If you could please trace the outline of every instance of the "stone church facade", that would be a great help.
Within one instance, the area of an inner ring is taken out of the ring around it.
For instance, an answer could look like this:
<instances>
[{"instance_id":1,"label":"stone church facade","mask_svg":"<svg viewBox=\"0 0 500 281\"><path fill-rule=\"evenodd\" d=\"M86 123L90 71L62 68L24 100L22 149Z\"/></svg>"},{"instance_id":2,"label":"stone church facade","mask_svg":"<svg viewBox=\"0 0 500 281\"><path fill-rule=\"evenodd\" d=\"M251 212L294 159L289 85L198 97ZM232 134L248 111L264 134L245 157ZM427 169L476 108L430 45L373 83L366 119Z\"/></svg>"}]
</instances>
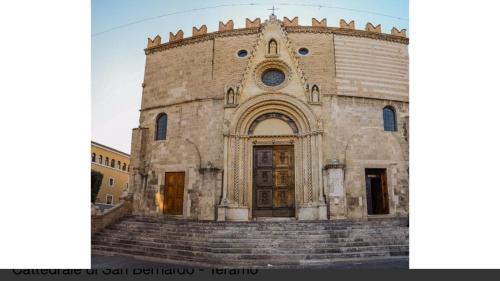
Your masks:
<instances>
[{"instance_id":1,"label":"stone church facade","mask_svg":"<svg viewBox=\"0 0 500 281\"><path fill-rule=\"evenodd\" d=\"M232 22L220 23L218 32L208 33L206 26L194 27L192 37L184 38L182 30L170 35L170 41L162 44L160 35L148 41L139 126L133 130L129 189L134 198L134 214L175 216L196 220L246 221L261 217L287 217L302 220L366 219L371 216L408 217L409 139L408 40L404 30L392 29L391 34L383 34L380 27L368 23L363 31L356 29L354 21L348 23L341 19L340 27L328 27L325 20L312 19L312 26L300 26L297 18L279 20L273 14L266 20L246 20L245 28L235 29Z\"/></svg>"}]
</instances>

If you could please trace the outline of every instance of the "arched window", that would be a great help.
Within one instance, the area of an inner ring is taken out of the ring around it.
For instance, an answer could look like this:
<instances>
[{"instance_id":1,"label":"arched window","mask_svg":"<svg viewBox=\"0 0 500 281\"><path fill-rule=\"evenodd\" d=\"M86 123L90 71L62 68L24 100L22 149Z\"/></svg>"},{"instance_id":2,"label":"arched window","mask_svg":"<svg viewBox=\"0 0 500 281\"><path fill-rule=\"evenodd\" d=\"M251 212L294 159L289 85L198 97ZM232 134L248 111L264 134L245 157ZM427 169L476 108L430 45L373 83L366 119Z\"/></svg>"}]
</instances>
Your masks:
<instances>
[{"instance_id":1,"label":"arched window","mask_svg":"<svg viewBox=\"0 0 500 281\"><path fill-rule=\"evenodd\" d=\"M114 168L115 166L115 159L112 159L111 162L111 167Z\"/></svg>"},{"instance_id":2,"label":"arched window","mask_svg":"<svg viewBox=\"0 0 500 281\"><path fill-rule=\"evenodd\" d=\"M119 160L117 163L117 169L120 169L121 167L121 163Z\"/></svg>"},{"instance_id":3,"label":"arched window","mask_svg":"<svg viewBox=\"0 0 500 281\"><path fill-rule=\"evenodd\" d=\"M125 163L123 163L123 165L122 170L125 171L126 171L127 164Z\"/></svg>"},{"instance_id":4,"label":"arched window","mask_svg":"<svg viewBox=\"0 0 500 281\"><path fill-rule=\"evenodd\" d=\"M105 159L105 165L108 166L109 166L109 159L107 156Z\"/></svg>"},{"instance_id":5,"label":"arched window","mask_svg":"<svg viewBox=\"0 0 500 281\"><path fill-rule=\"evenodd\" d=\"M99 155L99 164L102 164L103 159L102 155Z\"/></svg>"},{"instance_id":6,"label":"arched window","mask_svg":"<svg viewBox=\"0 0 500 281\"><path fill-rule=\"evenodd\" d=\"M96 154L94 153L92 153L92 159L91 157L92 161L92 162L96 162Z\"/></svg>"},{"instance_id":7,"label":"arched window","mask_svg":"<svg viewBox=\"0 0 500 281\"><path fill-rule=\"evenodd\" d=\"M395 111L392 107L388 106L386 106L383 110L384 131L397 131L396 122L396 116Z\"/></svg>"},{"instance_id":8,"label":"arched window","mask_svg":"<svg viewBox=\"0 0 500 281\"><path fill-rule=\"evenodd\" d=\"M165 140L167 135L167 114L163 113L159 115L156 122L156 140Z\"/></svg>"}]
</instances>

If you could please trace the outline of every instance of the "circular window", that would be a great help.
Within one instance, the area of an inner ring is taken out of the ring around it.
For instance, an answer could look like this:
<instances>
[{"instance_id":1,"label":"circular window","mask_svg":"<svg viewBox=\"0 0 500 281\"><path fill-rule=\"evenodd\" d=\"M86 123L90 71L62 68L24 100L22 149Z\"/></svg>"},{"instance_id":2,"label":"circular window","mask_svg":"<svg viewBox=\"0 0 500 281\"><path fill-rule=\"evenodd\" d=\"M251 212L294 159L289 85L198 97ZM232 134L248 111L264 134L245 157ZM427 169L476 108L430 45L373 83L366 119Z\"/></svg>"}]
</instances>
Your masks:
<instances>
[{"instance_id":1,"label":"circular window","mask_svg":"<svg viewBox=\"0 0 500 281\"><path fill-rule=\"evenodd\" d=\"M248 51L246 50L239 50L237 54L239 58L240 57L246 57L248 55Z\"/></svg>"},{"instance_id":2,"label":"circular window","mask_svg":"<svg viewBox=\"0 0 500 281\"><path fill-rule=\"evenodd\" d=\"M279 85L283 83L285 79L285 75L284 72L278 69L273 68L265 71L263 73L261 78L263 83L268 86L274 87Z\"/></svg>"},{"instance_id":3,"label":"circular window","mask_svg":"<svg viewBox=\"0 0 500 281\"><path fill-rule=\"evenodd\" d=\"M309 50L306 48L300 48L298 51L299 54L304 56L308 54L309 54Z\"/></svg>"}]
</instances>

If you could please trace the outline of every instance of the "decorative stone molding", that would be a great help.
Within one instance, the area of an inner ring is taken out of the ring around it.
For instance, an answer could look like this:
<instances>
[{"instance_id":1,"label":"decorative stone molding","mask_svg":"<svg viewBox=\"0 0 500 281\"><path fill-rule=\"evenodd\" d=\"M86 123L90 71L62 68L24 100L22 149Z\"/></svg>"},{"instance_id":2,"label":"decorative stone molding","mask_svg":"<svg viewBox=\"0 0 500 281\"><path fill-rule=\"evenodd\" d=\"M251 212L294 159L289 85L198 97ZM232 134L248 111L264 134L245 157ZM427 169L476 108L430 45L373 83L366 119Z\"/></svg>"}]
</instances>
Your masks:
<instances>
[{"instance_id":1,"label":"decorative stone molding","mask_svg":"<svg viewBox=\"0 0 500 281\"><path fill-rule=\"evenodd\" d=\"M182 29L178 31L177 32L175 35L171 32L169 34L169 42L173 42L182 40L184 35L184 34L182 30Z\"/></svg>"},{"instance_id":2,"label":"decorative stone molding","mask_svg":"<svg viewBox=\"0 0 500 281\"><path fill-rule=\"evenodd\" d=\"M268 21L264 23L262 32L260 32L258 36L257 41L254 45L249 58L249 62L251 62L256 53L257 49L262 43L263 38L266 28L270 25L279 25L281 32L282 38L281 38L289 52L291 58L294 65L293 66L303 85L306 83L305 77L299 65L298 59L295 55L295 53L291 46L291 44L285 31L282 27L280 22L275 18L277 16L271 15ZM244 85L247 80L253 74L254 78L256 73L252 73L252 69L257 69L252 63L248 63L241 80L240 81L240 85ZM265 57L268 58L275 58L279 57L279 52L275 55L266 54ZM273 91L274 90L279 88L273 87ZM258 79L256 83L259 83L260 79Z\"/></svg>"},{"instance_id":3,"label":"decorative stone molding","mask_svg":"<svg viewBox=\"0 0 500 281\"><path fill-rule=\"evenodd\" d=\"M228 129L224 131L224 177L221 202L217 210L218 220L246 220L252 216L248 211L252 209L253 204L252 197L252 145L293 145L295 158L295 174L296 190L295 194L296 216L300 219L326 219L326 206L324 198L321 150L322 137L321 124L312 109L303 101L285 93L264 93L247 100L238 106L228 119ZM281 117L288 123L294 124L292 131L299 133L288 135L252 135L252 128L260 121L267 118Z\"/></svg>"},{"instance_id":4,"label":"decorative stone molding","mask_svg":"<svg viewBox=\"0 0 500 281\"><path fill-rule=\"evenodd\" d=\"M265 90L271 90L275 91L284 88L291 81L292 73L291 68L284 62L278 59L269 59L260 63L255 67L254 76L255 81L257 85L261 88ZM270 69L277 69L283 72L285 76L285 80L280 84L276 86L269 86L263 83L261 77L264 72Z\"/></svg>"},{"instance_id":5,"label":"decorative stone molding","mask_svg":"<svg viewBox=\"0 0 500 281\"><path fill-rule=\"evenodd\" d=\"M259 28L261 25L261 19L259 18L257 18L252 21L250 19L246 18L245 24L245 28Z\"/></svg>"},{"instance_id":6,"label":"decorative stone molding","mask_svg":"<svg viewBox=\"0 0 500 281\"><path fill-rule=\"evenodd\" d=\"M269 40L267 44L267 51L265 57L270 58L275 58L279 57L279 47L277 42L276 39L273 38Z\"/></svg>"},{"instance_id":7,"label":"decorative stone molding","mask_svg":"<svg viewBox=\"0 0 500 281\"><path fill-rule=\"evenodd\" d=\"M339 24L340 28L349 29L350 29L354 30L355 28L355 22L356 21L352 20L348 23L343 19L341 19Z\"/></svg>"},{"instance_id":8,"label":"decorative stone molding","mask_svg":"<svg viewBox=\"0 0 500 281\"><path fill-rule=\"evenodd\" d=\"M320 87L318 84L314 84L310 85L308 84L306 88L306 89L308 93L308 98L309 104L314 105L321 105L321 92Z\"/></svg>"},{"instance_id":9,"label":"decorative stone molding","mask_svg":"<svg viewBox=\"0 0 500 281\"><path fill-rule=\"evenodd\" d=\"M285 27L292 26L298 26L298 18L297 16L295 17L291 20L289 18L285 17L283 19L283 23Z\"/></svg>"},{"instance_id":10,"label":"decorative stone molding","mask_svg":"<svg viewBox=\"0 0 500 281\"><path fill-rule=\"evenodd\" d=\"M147 48L150 48L155 47L161 45L161 37L158 35L156 35L152 41L149 37L148 39Z\"/></svg>"},{"instance_id":11,"label":"decorative stone molding","mask_svg":"<svg viewBox=\"0 0 500 281\"><path fill-rule=\"evenodd\" d=\"M259 32L257 38L256 43L254 44L249 56L248 60L249 62L246 67L243 75L241 79L240 80L240 85L244 85L244 84L250 75L251 77L251 70L253 66L252 62L255 55L257 51L258 45L259 47L264 37L264 32ZM265 23L264 27L264 29L266 25Z\"/></svg>"},{"instance_id":12,"label":"decorative stone molding","mask_svg":"<svg viewBox=\"0 0 500 281\"><path fill-rule=\"evenodd\" d=\"M281 30L285 44L285 46L288 50L292 61L294 65L293 65L300 80L303 86L305 86L307 82L304 73L301 68L299 62L298 58L295 54L295 52L292 47L292 45L288 37L288 35L285 29L281 28Z\"/></svg>"},{"instance_id":13,"label":"decorative stone molding","mask_svg":"<svg viewBox=\"0 0 500 281\"><path fill-rule=\"evenodd\" d=\"M237 107L239 98L239 87L235 86L225 86L224 91L224 97L225 103L224 107Z\"/></svg>"},{"instance_id":14,"label":"decorative stone molding","mask_svg":"<svg viewBox=\"0 0 500 281\"><path fill-rule=\"evenodd\" d=\"M366 25L365 30L369 32L380 33L381 33L381 26L379 23L376 27L371 23L369 21Z\"/></svg>"},{"instance_id":15,"label":"decorative stone molding","mask_svg":"<svg viewBox=\"0 0 500 281\"><path fill-rule=\"evenodd\" d=\"M391 35L403 37L406 37L406 29L403 29L399 30L395 27L394 26L391 30Z\"/></svg>"},{"instance_id":16,"label":"decorative stone molding","mask_svg":"<svg viewBox=\"0 0 500 281\"><path fill-rule=\"evenodd\" d=\"M327 20L328 19L324 18L320 21L319 22L316 18L312 18L312 27L327 27Z\"/></svg>"},{"instance_id":17,"label":"decorative stone molding","mask_svg":"<svg viewBox=\"0 0 500 281\"><path fill-rule=\"evenodd\" d=\"M340 19L340 28L328 27L323 22L324 19L316 25L310 26L298 26L298 17L295 17L291 20L284 16L284 21L279 23L284 27L283 32L300 32L325 33L368 38L382 40L404 44L408 44L409 40L406 36L406 30L399 31L395 28L391 30L391 34L382 34L380 24L375 27L370 23L367 23L365 30L355 30L355 20L351 20L348 24L344 19ZM171 33L169 42L161 44L161 39L158 41L157 37L149 42L145 51L146 55L163 50L201 42L213 39L219 37L246 35L258 33L260 29L256 27L261 27L260 18L256 18L254 21L246 20L246 28L234 29L234 24L231 19L225 24L219 21L219 32L205 33L203 24L198 30L193 27L193 36L185 39L178 32L175 36ZM277 19L273 21L279 22Z\"/></svg>"},{"instance_id":18,"label":"decorative stone molding","mask_svg":"<svg viewBox=\"0 0 500 281\"><path fill-rule=\"evenodd\" d=\"M241 104L232 116L230 126L229 124L231 134L236 134L245 135L250 125L257 116L252 115L258 108L260 115L270 112L276 112L281 113L290 117L293 119L298 128L300 133L322 131L317 118L311 108L301 101L296 98L281 92L280 94L261 94L250 99Z\"/></svg>"},{"instance_id":19,"label":"decorative stone molding","mask_svg":"<svg viewBox=\"0 0 500 281\"><path fill-rule=\"evenodd\" d=\"M255 34L259 32L259 29L251 28L247 29L239 29L223 32L222 33L216 32L209 33L202 35L194 37L189 37L179 41L165 43L155 47L145 49L145 53L146 55L161 51L168 49L175 48L183 46L202 42L214 39L214 38L235 36Z\"/></svg>"},{"instance_id":20,"label":"decorative stone molding","mask_svg":"<svg viewBox=\"0 0 500 281\"><path fill-rule=\"evenodd\" d=\"M344 169L345 165L338 160L333 160L332 163L331 163L324 165L323 169L325 170L332 169Z\"/></svg>"},{"instance_id":21,"label":"decorative stone molding","mask_svg":"<svg viewBox=\"0 0 500 281\"><path fill-rule=\"evenodd\" d=\"M363 30L358 30L332 27L322 28L306 26L295 26L293 27L286 27L285 30L288 33L321 33L339 35L366 38L398 43L409 45L409 39L407 38L381 33L370 32Z\"/></svg>"},{"instance_id":22,"label":"decorative stone molding","mask_svg":"<svg viewBox=\"0 0 500 281\"><path fill-rule=\"evenodd\" d=\"M207 34L207 26L205 25L203 25L199 28L197 28L193 26L192 31L192 35L193 37L202 35Z\"/></svg>"},{"instance_id":23,"label":"decorative stone molding","mask_svg":"<svg viewBox=\"0 0 500 281\"><path fill-rule=\"evenodd\" d=\"M225 25L222 21L219 21L219 27L218 31L221 32L230 31L234 29L234 24L233 20L229 20Z\"/></svg>"},{"instance_id":24,"label":"decorative stone molding","mask_svg":"<svg viewBox=\"0 0 500 281\"><path fill-rule=\"evenodd\" d=\"M283 114L279 113L268 113L261 115L254 120L253 121L250 126L248 130L248 135L253 135L255 129L259 123L265 120L270 119L278 119L283 121L288 124L291 128L294 134L298 134L299 133L298 128L294 121L289 117Z\"/></svg>"}]
</instances>

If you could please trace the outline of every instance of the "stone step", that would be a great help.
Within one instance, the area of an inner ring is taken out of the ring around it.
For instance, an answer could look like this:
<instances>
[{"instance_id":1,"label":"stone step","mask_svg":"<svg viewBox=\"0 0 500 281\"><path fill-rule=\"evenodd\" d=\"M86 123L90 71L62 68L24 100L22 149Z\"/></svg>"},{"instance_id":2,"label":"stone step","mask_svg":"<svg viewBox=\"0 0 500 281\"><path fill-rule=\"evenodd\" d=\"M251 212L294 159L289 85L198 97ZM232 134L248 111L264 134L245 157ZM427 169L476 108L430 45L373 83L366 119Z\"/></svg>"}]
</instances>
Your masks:
<instances>
[{"instance_id":1,"label":"stone step","mask_svg":"<svg viewBox=\"0 0 500 281\"><path fill-rule=\"evenodd\" d=\"M109 236L113 235L134 236L138 236L153 239L170 239L174 240L179 239L195 241L200 240L209 240L211 241L223 239L230 239L234 241L245 240L274 240L278 239L289 240L333 240L338 239L338 240L354 238L366 239L377 238L388 238L393 237L407 239L409 235L405 232L383 233L384 234L375 233L377 234L369 233L349 233L349 235L323 234L325 235L298 236L288 235L259 235L257 232L252 235L244 236L222 235L205 235L201 234L195 235L188 235L172 233L171 234L161 233L146 233L139 231L119 231L106 230L93 236Z\"/></svg>"},{"instance_id":2,"label":"stone step","mask_svg":"<svg viewBox=\"0 0 500 281\"><path fill-rule=\"evenodd\" d=\"M199 226L232 227L240 227L244 226L255 227L259 226L264 227L274 226L279 227L293 227L306 225L325 226L353 226L376 225L391 225L408 226L408 222L404 220L393 219L384 221L382 220L378 221L368 220L347 220L303 221L276 222L256 221L237 222L233 221L221 221L223 222L211 221L185 220L161 219L142 219L134 217L129 217L122 220L134 223L144 223L165 224L183 226Z\"/></svg>"},{"instance_id":3,"label":"stone step","mask_svg":"<svg viewBox=\"0 0 500 281\"><path fill-rule=\"evenodd\" d=\"M270 239L268 238L255 237L249 238L211 238L201 237L198 239L186 239L183 237L171 237L158 235L152 236L143 235L139 234L133 235L125 233L115 233L107 235L105 234L96 235L93 237L114 237L124 239L133 239L145 241L164 243L172 243L176 241L187 243L199 242L214 243L226 243L229 241L233 244L238 244L243 243L255 245L274 243L289 243L293 245L297 244L297 240L292 237ZM376 237L370 236L357 236L337 238L320 238L316 239L310 238L301 240L301 244L320 243L336 243L353 242L400 241L407 241L408 237L407 235L394 235L390 236L380 236Z\"/></svg>"},{"instance_id":4,"label":"stone step","mask_svg":"<svg viewBox=\"0 0 500 281\"><path fill-rule=\"evenodd\" d=\"M212 253L229 253L252 254L270 254L274 253L283 254L305 254L328 253L336 253L359 252L377 250L384 250L389 249L395 251L408 251L408 245L387 244L379 245L357 246L337 246L333 247L328 245L322 245L325 247L301 248L269 247L255 247L251 248L247 247L241 248L231 247L233 248L217 248L209 247L187 246L156 244L135 243L130 241L94 241L92 245L103 246L114 246L123 248L144 249L148 249L152 248L165 251L172 252L180 251Z\"/></svg>"},{"instance_id":5,"label":"stone step","mask_svg":"<svg viewBox=\"0 0 500 281\"><path fill-rule=\"evenodd\" d=\"M203 229L192 229L186 230L175 228L160 228L158 229L150 228L126 226L119 224L105 228L114 231L125 231L129 232L138 231L145 233L161 233L168 234L191 235L201 234L206 235L252 235L256 233L262 235L312 235L335 234L339 235L353 233L371 233L375 234L401 232L407 232L408 228L392 228L382 229L378 228L374 229L357 229L335 230L303 230L299 231L285 230L280 230L266 231L243 229L235 230Z\"/></svg>"},{"instance_id":6,"label":"stone step","mask_svg":"<svg viewBox=\"0 0 500 281\"><path fill-rule=\"evenodd\" d=\"M328 233L345 234L352 232L364 232L378 234L376 233L381 233L399 231L404 231L405 228L388 228L380 229L382 228L372 229L331 229L297 230L263 230L241 229L230 230L222 229L188 229L188 230L176 228L153 228L138 226L132 226L119 224L106 228L116 231L135 231L160 233L199 234L219 234L223 235L227 234L236 235L250 235L254 233L273 235L279 234L307 235L316 235Z\"/></svg>"},{"instance_id":7,"label":"stone step","mask_svg":"<svg viewBox=\"0 0 500 281\"><path fill-rule=\"evenodd\" d=\"M227 265L234 261L234 264L248 263L253 264L264 264L295 261L296 262L303 260L341 259L360 258L376 256L378 257L385 256L405 256L408 252L404 250L393 250L389 249L358 252L328 253L318 254L280 254L276 253L270 254L251 254L229 253L213 253L190 251L165 251L164 249L152 248L133 248L113 246L94 245L91 250L104 251L111 253L124 253L143 256L149 256L158 257L166 259L177 259L190 261L211 262L224 261Z\"/></svg>"},{"instance_id":8,"label":"stone step","mask_svg":"<svg viewBox=\"0 0 500 281\"><path fill-rule=\"evenodd\" d=\"M382 245L403 244L407 242L407 240L401 239L382 239L372 240L368 242L344 242L330 243L306 241L302 243L296 243L296 241L267 241L258 243L254 243L246 241L241 243L227 242L215 243L217 242L200 242L181 240L161 241L151 241L143 239L139 237L121 237L115 236L105 237L101 236L92 238L92 243L96 242L97 243L111 242L118 243L139 244L160 247L178 247L182 248L199 247L203 247L215 249L222 248L222 249L235 248L244 248L253 249L257 247L276 247L302 249L324 248L329 247L333 248L340 247L358 247L375 245Z\"/></svg>"},{"instance_id":9,"label":"stone step","mask_svg":"<svg viewBox=\"0 0 500 281\"><path fill-rule=\"evenodd\" d=\"M167 218L150 218L130 217L125 219L127 222L148 223L170 225L195 227L198 226L232 227L238 228L246 226L249 227L285 227L289 228L314 225L315 226L351 226L349 227L358 226L365 226L369 225L373 226L377 225L400 226L408 227L408 219L392 218L384 219L352 220L328 221L307 221L273 222L258 221L240 222L222 222L206 221L184 220L178 220Z\"/></svg>"},{"instance_id":10,"label":"stone step","mask_svg":"<svg viewBox=\"0 0 500 281\"><path fill-rule=\"evenodd\" d=\"M262 262L258 264L246 263L240 261L234 262L220 262L206 261L202 262L195 260L191 260L180 257L174 258L160 258L149 255L144 255L120 253L121 256L131 256L135 258L144 259L161 263L175 264L188 266L191 267L205 267L207 268L216 266L218 268L247 268L270 269L322 269L327 267L334 263L358 262L380 260L386 261L391 259L400 260L402 256L393 255L395 256L372 256L341 259L343 258L328 259L316 260L312 259L308 260L292 261L273 261L266 264ZM104 251L101 251L93 249L91 254L100 255L115 255L116 253Z\"/></svg>"},{"instance_id":11,"label":"stone step","mask_svg":"<svg viewBox=\"0 0 500 281\"><path fill-rule=\"evenodd\" d=\"M408 220L397 218L370 219L362 221L349 220L341 221L315 221L311 222L295 221L208 222L157 217L129 216L92 236L92 252L113 255L127 255L194 266L199 265L224 267L241 266L264 268L270 263L277 268L294 268L319 266L342 260L353 260L383 258L394 256L408 256Z\"/></svg>"}]
</instances>

